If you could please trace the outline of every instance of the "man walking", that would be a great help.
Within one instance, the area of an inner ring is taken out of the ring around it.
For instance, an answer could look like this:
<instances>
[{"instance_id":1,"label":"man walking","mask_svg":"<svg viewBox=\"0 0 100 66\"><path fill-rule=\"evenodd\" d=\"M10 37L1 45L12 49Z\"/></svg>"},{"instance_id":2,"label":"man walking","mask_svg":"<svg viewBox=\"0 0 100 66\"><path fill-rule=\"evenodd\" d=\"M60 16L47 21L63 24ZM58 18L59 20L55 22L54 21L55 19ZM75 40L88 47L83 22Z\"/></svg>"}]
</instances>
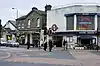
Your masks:
<instances>
[{"instance_id":1,"label":"man walking","mask_svg":"<svg viewBox=\"0 0 100 66\"><path fill-rule=\"evenodd\" d=\"M64 50L67 50L68 44L67 46L67 41L64 40L63 42Z\"/></svg>"},{"instance_id":2,"label":"man walking","mask_svg":"<svg viewBox=\"0 0 100 66\"><path fill-rule=\"evenodd\" d=\"M28 40L27 45L27 49L31 48L30 47L30 42Z\"/></svg>"},{"instance_id":3,"label":"man walking","mask_svg":"<svg viewBox=\"0 0 100 66\"><path fill-rule=\"evenodd\" d=\"M51 52L53 45L52 46L52 42L53 41L49 40L49 51Z\"/></svg>"},{"instance_id":4,"label":"man walking","mask_svg":"<svg viewBox=\"0 0 100 66\"><path fill-rule=\"evenodd\" d=\"M45 42L44 45L44 49L46 52L47 46L47 42Z\"/></svg>"},{"instance_id":5,"label":"man walking","mask_svg":"<svg viewBox=\"0 0 100 66\"><path fill-rule=\"evenodd\" d=\"M64 51L65 49L65 41L64 39L63 43Z\"/></svg>"}]
</instances>

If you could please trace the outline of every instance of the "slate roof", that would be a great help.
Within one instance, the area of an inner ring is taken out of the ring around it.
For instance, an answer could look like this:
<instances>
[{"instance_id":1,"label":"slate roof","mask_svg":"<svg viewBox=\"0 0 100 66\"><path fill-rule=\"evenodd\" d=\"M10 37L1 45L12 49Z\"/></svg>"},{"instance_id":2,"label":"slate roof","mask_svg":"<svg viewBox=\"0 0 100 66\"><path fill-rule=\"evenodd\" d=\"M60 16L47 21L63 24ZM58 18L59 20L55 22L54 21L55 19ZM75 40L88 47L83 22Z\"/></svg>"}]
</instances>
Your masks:
<instances>
[{"instance_id":1,"label":"slate roof","mask_svg":"<svg viewBox=\"0 0 100 66\"><path fill-rule=\"evenodd\" d=\"M16 21L10 20L2 27L6 28L4 27L9 23L10 23L17 29Z\"/></svg>"},{"instance_id":2,"label":"slate roof","mask_svg":"<svg viewBox=\"0 0 100 66\"><path fill-rule=\"evenodd\" d=\"M15 20L23 20L27 18L28 16L34 12L40 15L46 15L46 12L41 10L35 9L32 10L26 15L20 17Z\"/></svg>"}]
</instances>

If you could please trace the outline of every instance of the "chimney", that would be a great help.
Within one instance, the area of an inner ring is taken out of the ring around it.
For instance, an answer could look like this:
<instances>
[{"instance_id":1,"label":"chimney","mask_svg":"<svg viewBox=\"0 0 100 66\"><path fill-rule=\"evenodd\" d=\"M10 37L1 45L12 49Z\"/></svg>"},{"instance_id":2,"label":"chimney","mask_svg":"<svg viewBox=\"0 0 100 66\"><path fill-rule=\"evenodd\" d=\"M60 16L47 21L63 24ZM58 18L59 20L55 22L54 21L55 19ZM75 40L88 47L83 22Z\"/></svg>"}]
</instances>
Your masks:
<instances>
[{"instance_id":1,"label":"chimney","mask_svg":"<svg viewBox=\"0 0 100 66\"><path fill-rule=\"evenodd\" d=\"M52 6L50 5L46 5L45 7L45 11L51 10Z\"/></svg>"},{"instance_id":2,"label":"chimney","mask_svg":"<svg viewBox=\"0 0 100 66\"><path fill-rule=\"evenodd\" d=\"M34 7L33 6L32 10L38 10L38 8Z\"/></svg>"}]
</instances>

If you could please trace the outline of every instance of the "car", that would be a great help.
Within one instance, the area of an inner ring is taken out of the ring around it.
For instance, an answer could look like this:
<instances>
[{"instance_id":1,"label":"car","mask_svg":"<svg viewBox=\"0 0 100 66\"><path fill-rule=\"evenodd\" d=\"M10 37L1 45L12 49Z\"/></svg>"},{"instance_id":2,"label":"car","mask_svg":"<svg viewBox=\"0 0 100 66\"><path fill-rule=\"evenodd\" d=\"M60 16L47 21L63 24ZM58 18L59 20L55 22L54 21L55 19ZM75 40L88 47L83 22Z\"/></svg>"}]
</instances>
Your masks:
<instances>
[{"instance_id":1,"label":"car","mask_svg":"<svg viewBox=\"0 0 100 66\"><path fill-rule=\"evenodd\" d=\"M3 37L2 39L1 37L0 46L4 46L8 43L7 42Z\"/></svg>"},{"instance_id":2,"label":"car","mask_svg":"<svg viewBox=\"0 0 100 66\"><path fill-rule=\"evenodd\" d=\"M8 40L8 44L7 42L6 47L10 46L11 47L19 47L19 43L15 41L10 40L9 42Z\"/></svg>"}]
</instances>

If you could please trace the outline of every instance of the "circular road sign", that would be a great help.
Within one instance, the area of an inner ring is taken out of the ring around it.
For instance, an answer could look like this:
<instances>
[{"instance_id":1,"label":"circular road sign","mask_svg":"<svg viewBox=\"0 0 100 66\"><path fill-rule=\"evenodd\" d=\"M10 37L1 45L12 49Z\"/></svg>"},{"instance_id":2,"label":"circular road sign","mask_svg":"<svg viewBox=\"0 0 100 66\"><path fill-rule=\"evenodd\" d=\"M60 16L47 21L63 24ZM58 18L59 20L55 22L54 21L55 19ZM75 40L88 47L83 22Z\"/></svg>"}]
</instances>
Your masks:
<instances>
[{"instance_id":1,"label":"circular road sign","mask_svg":"<svg viewBox=\"0 0 100 66\"><path fill-rule=\"evenodd\" d=\"M51 27L53 31L56 31L58 28L56 24L53 24L52 27Z\"/></svg>"}]
</instances>

